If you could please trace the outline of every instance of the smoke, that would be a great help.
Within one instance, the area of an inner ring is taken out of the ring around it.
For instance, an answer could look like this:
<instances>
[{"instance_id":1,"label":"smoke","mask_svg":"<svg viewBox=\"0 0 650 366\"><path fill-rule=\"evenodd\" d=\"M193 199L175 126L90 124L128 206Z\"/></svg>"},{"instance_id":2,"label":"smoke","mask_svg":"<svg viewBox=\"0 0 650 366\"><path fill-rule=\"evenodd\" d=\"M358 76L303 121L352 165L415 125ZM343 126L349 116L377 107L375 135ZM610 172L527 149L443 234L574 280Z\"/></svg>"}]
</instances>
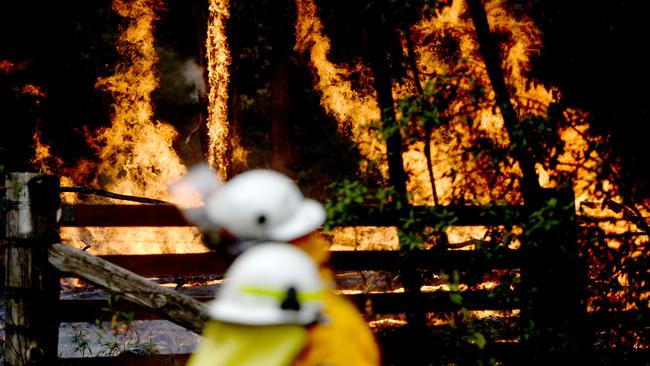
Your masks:
<instances>
[{"instance_id":1,"label":"smoke","mask_svg":"<svg viewBox=\"0 0 650 366\"><path fill-rule=\"evenodd\" d=\"M205 82L203 76L203 68L199 65L194 62L194 60L188 59L181 67L181 73L184 85L193 87L193 91L190 95L190 100L196 103L200 102L199 101L199 96L204 97L206 93L206 87Z\"/></svg>"},{"instance_id":2,"label":"smoke","mask_svg":"<svg viewBox=\"0 0 650 366\"><path fill-rule=\"evenodd\" d=\"M192 105L199 104L202 99L206 97L207 90L203 75L204 69L194 59L182 57L174 50L162 47L158 49L159 55L159 87L155 93L158 101L157 105L177 106Z\"/></svg>"}]
</instances>

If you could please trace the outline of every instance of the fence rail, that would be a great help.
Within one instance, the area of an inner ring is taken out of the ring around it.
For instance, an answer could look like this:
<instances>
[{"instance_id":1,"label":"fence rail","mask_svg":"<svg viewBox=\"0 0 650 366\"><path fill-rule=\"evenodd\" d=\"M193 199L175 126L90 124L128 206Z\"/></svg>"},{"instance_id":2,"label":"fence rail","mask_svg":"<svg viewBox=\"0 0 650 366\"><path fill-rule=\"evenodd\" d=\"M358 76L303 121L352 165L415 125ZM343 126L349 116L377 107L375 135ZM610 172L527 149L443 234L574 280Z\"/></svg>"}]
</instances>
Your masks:
<instances>
[{"instance_id":1,"label":"fence rail","mask_svg":"<svg viewBox=\"0 0 650 366\"><path fill-rule=\"evenodd\" d=\"M128 204L79 204L73 205L67 204L62 206L61 226L78 227L142 227L151 226L156 227L191 226L183 217L183 215L176 206L169 204L146 204L142 205ZM524 210L523 206L490 205L492 206L415 206L411 207L414 219L424 224L437 225L441 218L455 217L454 225L462 226L493 225L507 221L516 222L525 220ZM382 208L375 206L359 206L351 208L348 212L348 220L339 222L341 226L394 226L401 225L403 217L401 213L388 207Z\"/></svg>"}]
</instances>

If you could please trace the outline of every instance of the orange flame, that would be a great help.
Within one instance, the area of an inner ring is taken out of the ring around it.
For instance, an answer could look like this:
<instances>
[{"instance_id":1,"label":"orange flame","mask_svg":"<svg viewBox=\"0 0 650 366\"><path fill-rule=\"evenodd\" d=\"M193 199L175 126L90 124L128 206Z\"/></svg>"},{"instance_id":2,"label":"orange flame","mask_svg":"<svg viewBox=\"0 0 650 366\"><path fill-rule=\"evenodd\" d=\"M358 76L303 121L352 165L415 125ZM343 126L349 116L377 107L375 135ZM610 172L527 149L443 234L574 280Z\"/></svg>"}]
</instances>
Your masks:
<instances>
[{"instance_id":1,"label":"orange flame","mask_svg":"<svg viewBox=\"0 0 650 366\"><path fill-rule=\"evenodd\" d=\"M158 2L141 0L133 2L129 1L115 1L113 7L120 15L133 20L118 40L118 51L128 61L119 66L116 75L98 80L97 86L112 93L115 99L112 126L102 131L99 136L99 141L104 145L99 153L101 159L100 172L108 181L106 185L108 189L121 193L162 199L166 197L166 188L168 183L180 177L186 170L172 146L176 133L173 127L162 122L152 120L151 92L157 87L156 70L157 56L154 46L153 33L153 24L156 19L154 9Z\"/></svg>"},{"instance_id":2,"label":"orange flame","mask_svg":"<svg viewBox=\"0 0 650 366\"><path fill-rule=\"evenodd\" d=\"M209 92L208 96L209 106L207 126L209 139L209 150L207 159L209 164L214 167L222 179L227 179L228 169L231 163L228 150L234 151L231 156L245 162L246 154L239 146L237 136L232 133L228 119L228 96L229 72L228 68L231 62L231 58L226 36L226 22L230 15L229 4L228 0L211 0L209 6L209 15L208 34L206 44L208 64L208 70Z\"/></svg>"},{"instance_id":3,"label":"orange flame","mask_svg":"<svg viewBox=\"0 0 650 366\"><path fill-rule=\"evenodd\" d=\"M296 0L297 12L295 49L302 52L309 52L310 58L310 65L313 69L315 86L321 95L321 105L338 121L340 131L351 126L352 136L364 157L374 161L383 162L386 150L385 146L379 139L368 134L368 129L372 121L379 120L379 109L372 90L355 90L349 78L353 73L359 75L363 81L361 85L372 85L368 76L370 71L365 66L360 64L353 66L336 65L328 60L331 43L330 39L323 33L323 26L317 14L318 8L312 0ZM386 163L379 165L385 174L387 168Z\"/></svg>"},{"instance_id":4,"label":"orange flame","mask_svg":"<svg viewBox=\"0 0 650 366\"><path fill-rule=\"evenodd\" d=\"M116 75L98 80L97 85L114 96L112 123L111 127L101 130L97 139L98 154L101 160L98 180L94 183L109 191L123 194L161 199L167 199L167 186L182 176L187 171L172 145L177 133L173 127L160 121L152 120L153 111L151 94L157 86L156 70L157 56L154 44L153 29L156 18L155 9L161 5L157 0L124 1L114 0L113 7L116 12L130 21L119 39L117 47L125 62L118 66ZM198 235L195 229L150 228L126 229L101 229L92 228L83 230L70 229L65 231L62 236L70 235L72 241L80 245L90 244L95 246L91 251L99 253L148 253L196 251Z\"/></svg>"}]
</instances>

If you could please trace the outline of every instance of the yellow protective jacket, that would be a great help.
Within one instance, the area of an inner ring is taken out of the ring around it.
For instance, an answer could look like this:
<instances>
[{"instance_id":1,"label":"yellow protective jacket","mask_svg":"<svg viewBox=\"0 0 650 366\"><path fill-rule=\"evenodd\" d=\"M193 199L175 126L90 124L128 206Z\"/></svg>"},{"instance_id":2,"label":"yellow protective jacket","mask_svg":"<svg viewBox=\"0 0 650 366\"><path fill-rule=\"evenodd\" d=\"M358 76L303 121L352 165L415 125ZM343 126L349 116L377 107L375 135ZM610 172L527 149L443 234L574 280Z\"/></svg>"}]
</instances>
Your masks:
<instances>
[{"instance_id":1,"label":"yellow protective jacket","mask_svg":"<svg viewBox=\"0 0 650 366\"><path fill-rule=\"evenodd\" d=\"M205 325L202 335L202 340L187 362L186 366L289 366L294 364L295 360L304 349L308 339L308 330L300 325L289 325L255 326L235 324L212 320Z\"/></svg>"},{"instance_id":2,"label":"yellow protective jacket","mask_svg":"<svg viewBox=\"0 0 650 366\"><path fill-rule=\"evenodd\" d=\"M332 291L327 291L324 300L324 321L306 328L299 325L273 326L248 326L212 321L207 324L203 332L203 340L188 361L187 366L251 366L255 365L276 366L380 366L380 353L373 333L354 305ZM291 243L306 251L320 267L324 282L334 288L334 277L327 265L329 243L316 233Z\"/></svg>"},{"instance_id":3,"label":"yellow protective jacket","mask_svg":"<svg viewBox=\"0 0 650 366\"><path fill-rule=\"evenodd\" d=\"M324 298L324 322L317 324L310 330L308 343L294 365L299 366L318 366L322 365L341 366L375 366L380 365L380 352L373 333L355 306L343 297L334 293L334 291L328 291ZM334 289L335 283L333 274L327 265L329 257L329 243L316 232L306 237L291 242L307 252L314 261L318 263L323 281Z\"/></svg>"}]
</instances>

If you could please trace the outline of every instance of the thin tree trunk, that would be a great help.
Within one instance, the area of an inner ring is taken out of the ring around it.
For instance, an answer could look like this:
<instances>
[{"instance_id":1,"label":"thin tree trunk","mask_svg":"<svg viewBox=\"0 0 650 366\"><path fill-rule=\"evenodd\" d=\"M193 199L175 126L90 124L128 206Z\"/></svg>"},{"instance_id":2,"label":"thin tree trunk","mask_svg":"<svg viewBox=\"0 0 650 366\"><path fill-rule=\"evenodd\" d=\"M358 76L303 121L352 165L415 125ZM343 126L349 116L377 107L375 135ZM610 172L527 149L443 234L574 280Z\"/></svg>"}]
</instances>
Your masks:
<instances>
[{"instance_id":1,"label":"thin tree trunk","mask_svg":"<svg viewBox=\"0 0 650 366\"><path fill-rule=\"evenodd\" d=\"M196 36L198 49L198 55L197 60L199 65L203 71L202 76L204 87L201 93L197 87L197 94L200 111L199 119L200 119L198 128L196 131L199 135L201 151L201 160L205 160L209 152L209 142L207 126L208 109L209 105L207 94L207 90L209 83L206 61L207 62L206 48L207 26L208 19L207 14L208 5L206 0L193 0L191 4L192 8L192 12L196 20L195 25Z\"/></svg>"},{"instance_id":2,"label":"thin tree trunk","mask_svg":"<svg viewBox=\"0 0 650 366\"><path fill-rule=\"evenodd\" d=\"M522 173L522 191L525 202L533 202L539 189L538 178L534 168L534 162L529 158L522 139L515 132L519 124L519 119L510 99L509 91L506 85L501 63L498 47L490 30L486 13L481 0L467 0L468 8L476 29L476 33L481 53L483 57L488 75L495 93L496 102L501 111L506 129L508 133L511 143L513 156L518 160Z\"/></svg>"},{"instance_id":3,"label":"thin tree trunk","mask_svg":"<svg viewBox=\"0 0 650 366\"><path fill-rule=\"evenodd\" d=\"M431 123L427 123L424 127L425 132L424 135L424 154L427 161L427 168L430 181L432 194L434 205L439 206L439 201L435 184L435 181L431 156L431 140L432 128ZM405 31L405 36L407 44L407 48L409 64L412 71L414 81L417 91L420 96L424 95L423 89L420 82L420 77L415 56L415 52L410 30L407 28Z\"/></svg>"},{"instance_id":4,"label":"thin tree trunk","mask_svg":"<svg viewBox=\"0 0 650 366\"><path fill-rule=\"evenodd\" d=\"M289 1L275 1L268 4L272 7L268 11L270 15L270 29L272 53L271 60L272 64L271 89L272 98L270 116L271 120L272 156L271 167L281 172L288 173L292 164L291 146L289 132L289 113L290 109L289 86L289 72L290 64L289 55L292 51L288 40L293 39L291 21L283 21L288 13Z\"/></svg>"},{"instance_id":5,"label":"thin tree trunk","mask_svg":"<svg viewBox=\"0 0 650 366\"><path fill-rule=\"evenodd\" d=\"M368 38L367 42L368 46L367 54L370 67L373 74L374 84L381 115L381 120L384 131L390 133L386 137L387 156L390 184L396 190L393 203L401 217L407 217L409 205L406 188L407 176L404 168L401 129L397 122L392 91L392 83L390 66L388 62L390 50L387 46L390 35L385 31L391 28L380 19L379 14L368 15L369 25L367 32ZM425 312L417 298L422 284L422 279L417 267L412 264L412 249L400 240L400 244L403 255L400 265L400 276L405 289L405 294L408 310L406 315L408 324L414 332L425 329L426 323ZM401 238L406 234L403 228L399 228Z\"/></svg>"},{"instance_id":6,"label":"thin tree trunk","mask_svg":"<svg viewBox=\"0 0 650 366\"><path fill-rule=\"evenodd\" d=\"M288 77L288 63L285 58L277 57L275 64L271 84L271 94L272 98L271 109L271 127L272 149L272 158L271 167L281 172L287 173L291 164L291 148L288 131L288 119L290 107Z\"/></svg>"}]
</instances>

